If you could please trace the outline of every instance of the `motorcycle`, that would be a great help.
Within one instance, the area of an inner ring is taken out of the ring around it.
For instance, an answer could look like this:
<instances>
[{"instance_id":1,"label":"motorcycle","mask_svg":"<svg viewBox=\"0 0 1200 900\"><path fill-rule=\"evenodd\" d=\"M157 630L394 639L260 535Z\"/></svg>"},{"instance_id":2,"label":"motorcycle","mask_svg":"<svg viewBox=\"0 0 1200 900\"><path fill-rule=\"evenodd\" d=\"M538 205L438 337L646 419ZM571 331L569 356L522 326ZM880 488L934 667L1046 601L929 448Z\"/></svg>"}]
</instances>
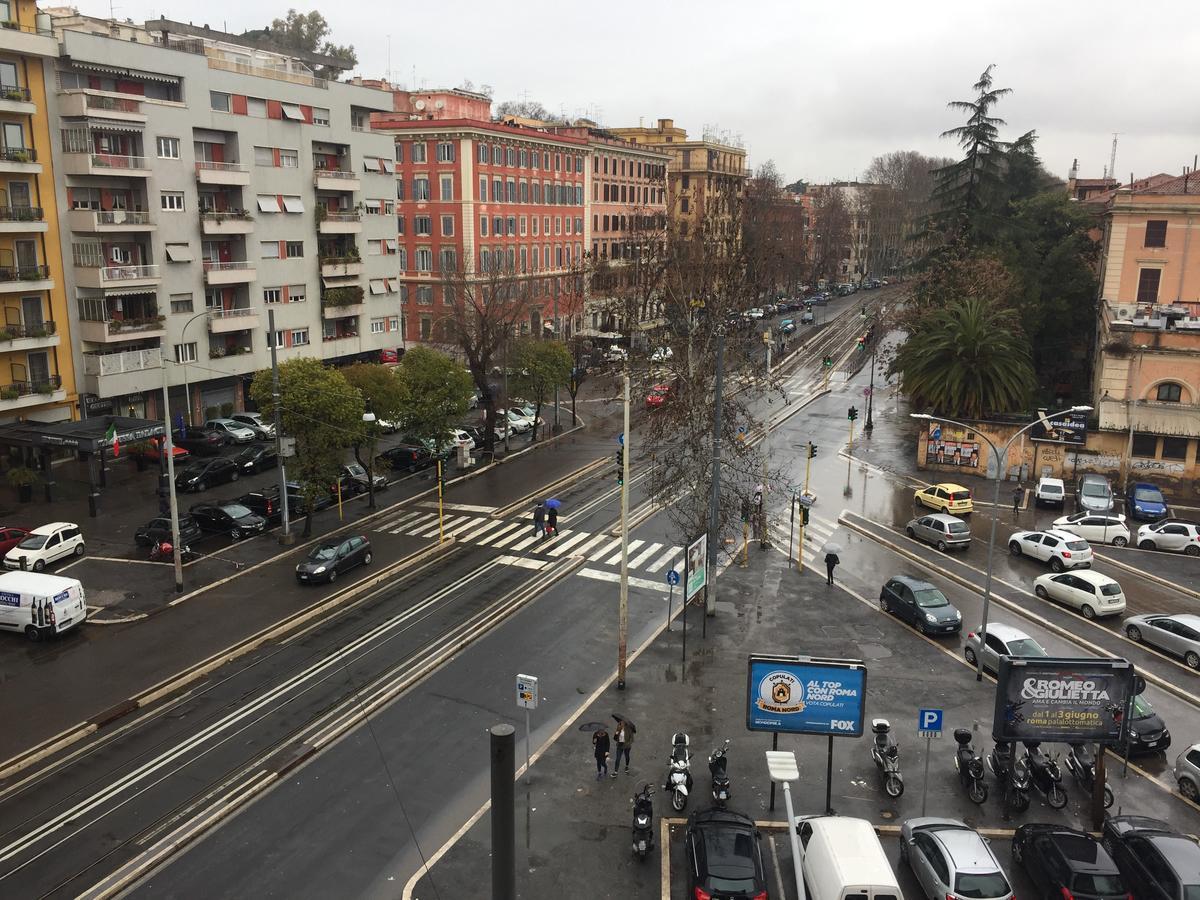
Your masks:
<instances>
[{"instance_id":1,"label":"motorcycle","mask_svg":"<svg viewBox=\"0 0 1200 900\"><path fill-rule=\"evenodd\" d=\"M650 783L644 783L642 790L633 799L634 806L632 832L632 846L634 854L640 859L645 859L648 852L654 849L652 824L653 806L650 798L653 793Z\"/></svg>"},{"instance_id":2,"label":"motorcycle","mask_svg":"<svg viewBox=\"0 0 1200 900\"><path fill-rule=\"evenodd\" d=\"M1042 752L1039 741L1025 742L1026 751L1025 756L1032 784L1045 796L1050 806L1055 809L1062 809L1067 804L1067 794L1061 783L1063 778L1056 757Z\"/></svg>"},{"instance_id":3,"label":"motorcycle","mask_svg":"<svg viewBox=\"0 0 1200 900\"><path fill-rule=\"evenodd\" d=\"M711 781L712 797L717 806L724 807L731 795L730 786L730 780L727 774L727 749L730 742L727 738L722 746L713 750L708 759Z\"/></svg>"},{"instance_id":4,"label":"motorcycle","mask_svg":"<svg viewBox=\"0 0 1200 900\"><path fill-rule=\"evenodd\" d=\"M1029 793L1029 777L1028 768L1023 760L1016 759L1012 742L998 742L987 757L987 767L1000 784L1003 792L1003 803L1006 808L1020 813L1028 808L1030 802Z\"/></svg>"},{"instance_id":5,"label":"motorcycle","mask_svg":"<svg viewBox=\"0 0 1200 900\"><path fill-rule=\"evenodd\" d=\"M668 767L667 780L662 788L671 791L673 808L677 811L682 811L686 805L693 782L690 770L691 756L689 748L690 742L688 735L682 732L675 732L672 738L672 751Z\"/></svg>"},{"instance_id":6,"label":"motorcycle","mask_svg":"<svg viewBox=\"0 0 1200 900\"><path fill-rule=\"evenodd\" d=\"M963 728L956 728L953 733L957 746L954 761L961 785L967 792L970 799L977 804L985 802L988 796L988 787L984 779L985 773L983 761L971 745L971 730Z\"/></svg>"},{"instance_id":7,"label":"motorcycle","mask_svg":"<svg viewBox=\"0 0 1200 900\"><path fill-rule=\"evenodd\" d=\"M168 541L157 541L151 549L149 556L150 561L168 561L173 560L174 548L173 544ZM184 545L180 549L181 560L186 561L196 555L188 546Z\"/></svg>"},{"instance_id":8,"label":"motorcycle","mask_svg":"<svg viewBox=\"0 0 1200 900\"><path fill-rule=\"evenodd\" d=\"M1067 767L1077 781L1086 791L1090 795L1094 789L1096 758L1089 744L1076 743L1070 745L1070 749L1065 760ZM1103 805L1106 810L1114 804L1114 794L1106 783L1103 790Z\"/></svg>"},{"instance_id":9,"label":"motorcycle","mask_svg":"<svg viewBox=\"0 0 1200 900\"><path fill-rule=\"evenodd\" d=\"M872 749L872 757L884 781L884 788L889 797L898 798L903 794L904 786L899 767L899 748L891 732L888 719L872 719L872 731L874 735L874 741Z\"/></svg>"}]
</instances>

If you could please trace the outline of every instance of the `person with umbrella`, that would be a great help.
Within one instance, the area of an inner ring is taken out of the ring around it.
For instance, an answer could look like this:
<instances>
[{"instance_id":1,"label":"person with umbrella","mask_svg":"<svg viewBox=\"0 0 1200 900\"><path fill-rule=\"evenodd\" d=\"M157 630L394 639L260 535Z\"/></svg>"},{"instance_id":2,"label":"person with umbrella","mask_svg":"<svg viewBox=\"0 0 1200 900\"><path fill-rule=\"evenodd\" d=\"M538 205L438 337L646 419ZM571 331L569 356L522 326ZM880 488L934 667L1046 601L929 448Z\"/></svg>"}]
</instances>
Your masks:
<instances>
[{"instance_id":1,"label":"person with umbrella","mask_svg":"<svg viewBox=\"0 0 1200 900\"><path fill-rule=\"evenodd\" d=\"M545 501L545 505L547 509L546 529L545 533L549 536L553 536L557 533L558 510L561 504L559 499L551 498Z\"/></svg>"},{"instance_id":2,"label":"person with umbrella","mask_svg":"<svg viewBox=\"0 0 1200 900\"><path fill-rule=\"evenodd\" d=\"M841 550L840 546L834 543L829 543L824 546L825 558L825 562L827 570L827 585L834 585L833 575L835 567L841 563L838 554Z\"/></svg>"},{"instance_id":3,"label":"person with umbrella","mask_svg":"<svg viewBox=\"0 0 1200 900\"><path fill-rule=\"evenodd\" d=\"M613 735L616 746L616 755L611 776L616 779L623 754L625 761L625 771L628 775L630 756L630 749L636 733L636 727L632 721L619 714L611 714L618 723Z\"/></svg>"}]
</instances>

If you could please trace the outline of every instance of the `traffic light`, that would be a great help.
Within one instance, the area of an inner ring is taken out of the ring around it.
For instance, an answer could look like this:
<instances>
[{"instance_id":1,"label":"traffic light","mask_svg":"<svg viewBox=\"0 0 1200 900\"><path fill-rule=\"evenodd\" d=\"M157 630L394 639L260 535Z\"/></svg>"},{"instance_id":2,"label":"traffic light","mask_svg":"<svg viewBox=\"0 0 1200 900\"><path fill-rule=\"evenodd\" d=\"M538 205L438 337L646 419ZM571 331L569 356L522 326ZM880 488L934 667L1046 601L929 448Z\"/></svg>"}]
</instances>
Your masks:
<instances>
[{"instance_id":1,"label":"traffic light","mask_svg":"<svg viewBox=\"0 0 1200 900\"><path fill-rule=\"evenodd\" d=\"M616 474L617 476L617 482L620 487L624 482L624 451L622 447L616 451L615 457L617 466Z\"/></svg>"},{"instance_id":2,"label":"traffic light","mask_svg":"<svg viewBox=\"0 0 1200 900\"><path fill-rule=\"evenodd\" d=\"M802 524L806 526L809 524L810 512L809 508L805 506L801 508L802 516Z\"/></svg>"},{"instance_id":3,"label":"traffic light","mask_svg":"<svg viewBox=\"0 0 1200 900\"><path fill-rule=\"evenodd\" d=\"M809 442L808 447L808 458L811 459L816 457L818 448L813 442Z\"/></svg>"},{"instance_id":4,"label":"traffic light","mask_svg":"<svg viewBox=\"0 0 1200 900\"><path fill-rule=\"evenodd\" d=\"M867 338L865 334L857 338L857 347L859 351L865 351L866 347L866 342Z\"/></svg>"},{"instance_id":5,"label":"traffic light","mask_svg":"<svg viewBox=\"0 0 1200 900\"><path fill-rule=\"evenodd\" d=\"M823 358L822 365L826 368L831 368L833 365L833 357L828 355Z\"/></svg>"},{"instance_id":6,"label":"traffic light","mask_svg":"<svg viewBox=\"0 0 1200 900\"><path fill-rule=\"evenodd\" d=\"M849 421L854 422L858 416L858 412L857 408L853 406L848 409L848 417Z\"/></svg>"}]
</instances>

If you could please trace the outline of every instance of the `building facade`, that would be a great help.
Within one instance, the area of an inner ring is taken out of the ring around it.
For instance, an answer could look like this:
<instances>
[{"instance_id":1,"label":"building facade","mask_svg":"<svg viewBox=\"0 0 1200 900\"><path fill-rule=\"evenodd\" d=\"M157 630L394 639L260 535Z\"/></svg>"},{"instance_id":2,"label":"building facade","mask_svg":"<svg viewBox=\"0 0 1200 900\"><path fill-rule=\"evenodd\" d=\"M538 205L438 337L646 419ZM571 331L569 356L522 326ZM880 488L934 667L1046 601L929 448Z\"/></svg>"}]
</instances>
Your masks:
<instances>
[{"instance_id":1,"label":"building facade","mask_svg":"<svg viewBox=\"0 0 1200 900\"><path fill-rule=\"evenodd\" d=\"M0 327L0 423L26 419L48 422L77 417L75 379L59 231L50 123L50 101L43 66L58 56L58 46L50 30L48 17L38 12L32 0L3 0L0 4L4 27L0 29L0 126L3 130L3 143L0 147L0 298L4 319Z\"/></svg>"},{"instance_id":2,"label":"building facade","mask_svg":"<svg viewBox=\"0 0 1200 900\"><path fill-rule=\"evenodd\" d=\"M250 378L269 364L272 341L284 359L308 355L337 363L371 358L402 346L394 210L395 175L390 140L369 130L369 115L392 108L389 94L314 77L305 61L240 45L233 36L158 20L118 41L94 30L59 30L60 58L46 65L47 77L56 88L52 126L55 164L62 176L62 242L69 249L66 283L85 413L159 416L164 355L174 411L187 410L191 422L245 407ZM275 311L275 332L268 330L268 310Z\"/></svg>"}]
</instances>

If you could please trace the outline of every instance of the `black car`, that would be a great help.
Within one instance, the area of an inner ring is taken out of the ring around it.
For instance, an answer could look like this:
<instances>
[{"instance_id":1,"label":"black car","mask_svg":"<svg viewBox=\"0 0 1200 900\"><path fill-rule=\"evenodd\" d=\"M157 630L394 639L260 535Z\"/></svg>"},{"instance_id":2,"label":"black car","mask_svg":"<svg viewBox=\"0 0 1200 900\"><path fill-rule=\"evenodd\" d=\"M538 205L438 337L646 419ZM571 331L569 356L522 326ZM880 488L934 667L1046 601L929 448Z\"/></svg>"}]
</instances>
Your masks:
<instances>
[{"instance_id":1,"label":"black car","mask_svg":"<svg viewBox=\"0 0 1200 900\"><path fill-rule=\"evenodd\" d=\"M222 447L231 442L231 438L224 433L193 426L183 431L173 431L172 440L175 446L181 447L196 455L214 456L219 454Z\"/></svg>"},{"instance_id":2,"label":"black car","mask_svg":"<svg viewBox=\"0 0 1200 900\"><path fill-rule=\"evenodd\" d=\"M244 448L233 456L233 461L241 473L247 475L277 467L279 462L277 452L274 446L267 444L259 444Z\"/></svg>"},{"instance_id":3,"label":"black car","mask_svg":"<svg viewBox=\"0 0 1200 900\"><path fill-rule=\"evenodd\" d=\"M1023 867L1033 882L1049 894L1070 896L1078 900L1128 900L1128 892L1119 870L1103 846L1089 834L1069 827L1045 824L1027 824L1018 828L1013 836L1012 859Z\"/></svg>"},{"instance_id":4,"label":"black car","mask_svg":"<svg viewBox=\"0 0 1200 900\"><path fill-rule=\"evenodd\" d=\"M151 520L135 532L135 542L140 546L153 546L160 541L172 541L172 529L170 517L159 517ZM180 541L183 546L187 546L201 539L202 533L194 518L187 514L179 516Z\"/></svg>"},{"instance_id":5,"label":"black car","mask_svg":"<svg viewBox=\"0 0 1200 900\"><path fill-rule=\"evenodd\" d=\"M233 460L225 457L219 457L202 462L198 461L190 464L176 474L175 484L177 489L199 492L211 486L236 481L242 472Z\"/></svg>"},{"instance_id":6,"label":"black car","mask_svg":"<svg viewBox=\"0 0 1200 900\"><path fill-rule=\"evenodd\" d=\"M1144 694L1134 695L1131 703L1129 720L1127 724L1130 754L1165 752L1170 746L1171 736L1162 718L1157 714Z\"/></svg>"},{"instance_id":7,"label":"black car","mask_svg":"<svg viewBox=\"0 0 1200 900\"><path fill-rule=\"evenodd\" d=\"M262 516L272 525L280 524L282 517L282 503L278 486L272 485L241 495L236 501L258 515ZM307 504L296 482L288 482L287 489L289 521L293 522L307 515ZM318 497L315 506L315 512L335 504L337 499L322 495Z\"/></svg>"},{"instance_id":8,"label":"black car","mask_svg":"<svg viewBox=\"0 0 1200 900\"><path fill-rule=\"evenodd\" d=\"M1142 900L1187 900L1200 895L1200 847L1194 839L1179 833L1166 823L1153 818L1138 816L1113 816L1106 819L1103 830L1103 844L1112 856L1126 883L1138 886L1137 897Z\"/></svg>"},{"instance_id":9,"label":"black car","mask_svg":"<svg viewBox=\"0 0 1200 900\"><path fill-rule=\"evenodd\" d=\"M427 447L419 443L403 443L382 452L376 457L375 463L381 467L389 467L394 471L404 471L415 472L429 467L435 464L436 460Z\"/></svg>"},{"instance_id":10,"label":"black car","mask_svg":"<svg viewBox=\"0 0 1200 900\"><path fill-rule=\"evenodd\" d=\"M339 576L359 565L369 565L372 560L372 551L370 541L364 536L355 536L342 540L332 540L322 541L315 545L308 555L296 568L296 579L302 583L324 582L331 583Z\"/></svg>"},{"instance_id":11,"label":"black car","mask_svg":"<svg viewBox=\"0 0 1200 900\"><path fill-rule=\"evenodd\" d=\"M961 630L962 615L946 598L944 594L930 583L909 576L899 575L891 578L880 590L880 604L883 611L893 613L919 630L922 634L955 634Z\"/></svg>"},{"instance_id":12,"label":"black car","mask_svg":"<svg viewBox=\"0 0 1200 900\"><path fill-rule=\"evenodd\" d=\"M689 874L689 897L709 897L715 900L752 900L766 897L766 882L761 855L760 834L752 818L728 809L712 808L693 812L689 817L684 838Z\"/></svg>"},{"instance_id":13,"label":"black car","mask_svg":"<svg viewBox=\"0 0 1200 900\"><path fill-rule=\"evenodd\" d=\"M219 503L203 503L192 506L189 511L196 523L203 531L227 534L234 540L263 532L267 525L266 519L237 502L228 501Z\"/></svg>"},{"instance_id":14,"label":"black car","mask_svg":"<svg viewBox=\"0 0 1200 900\"><path fill-rule=\"evenodd\" d=\"M343 497L367 492L369 488L368 473L364 467L356 463L352 463L342 467L339 473L339 483ZM389 481L382 475L376 474L369 480L373 481L375 490L378 491L386 489ZM337 489L335 484L335 494Z\"/></svg>"}]
</instances>

